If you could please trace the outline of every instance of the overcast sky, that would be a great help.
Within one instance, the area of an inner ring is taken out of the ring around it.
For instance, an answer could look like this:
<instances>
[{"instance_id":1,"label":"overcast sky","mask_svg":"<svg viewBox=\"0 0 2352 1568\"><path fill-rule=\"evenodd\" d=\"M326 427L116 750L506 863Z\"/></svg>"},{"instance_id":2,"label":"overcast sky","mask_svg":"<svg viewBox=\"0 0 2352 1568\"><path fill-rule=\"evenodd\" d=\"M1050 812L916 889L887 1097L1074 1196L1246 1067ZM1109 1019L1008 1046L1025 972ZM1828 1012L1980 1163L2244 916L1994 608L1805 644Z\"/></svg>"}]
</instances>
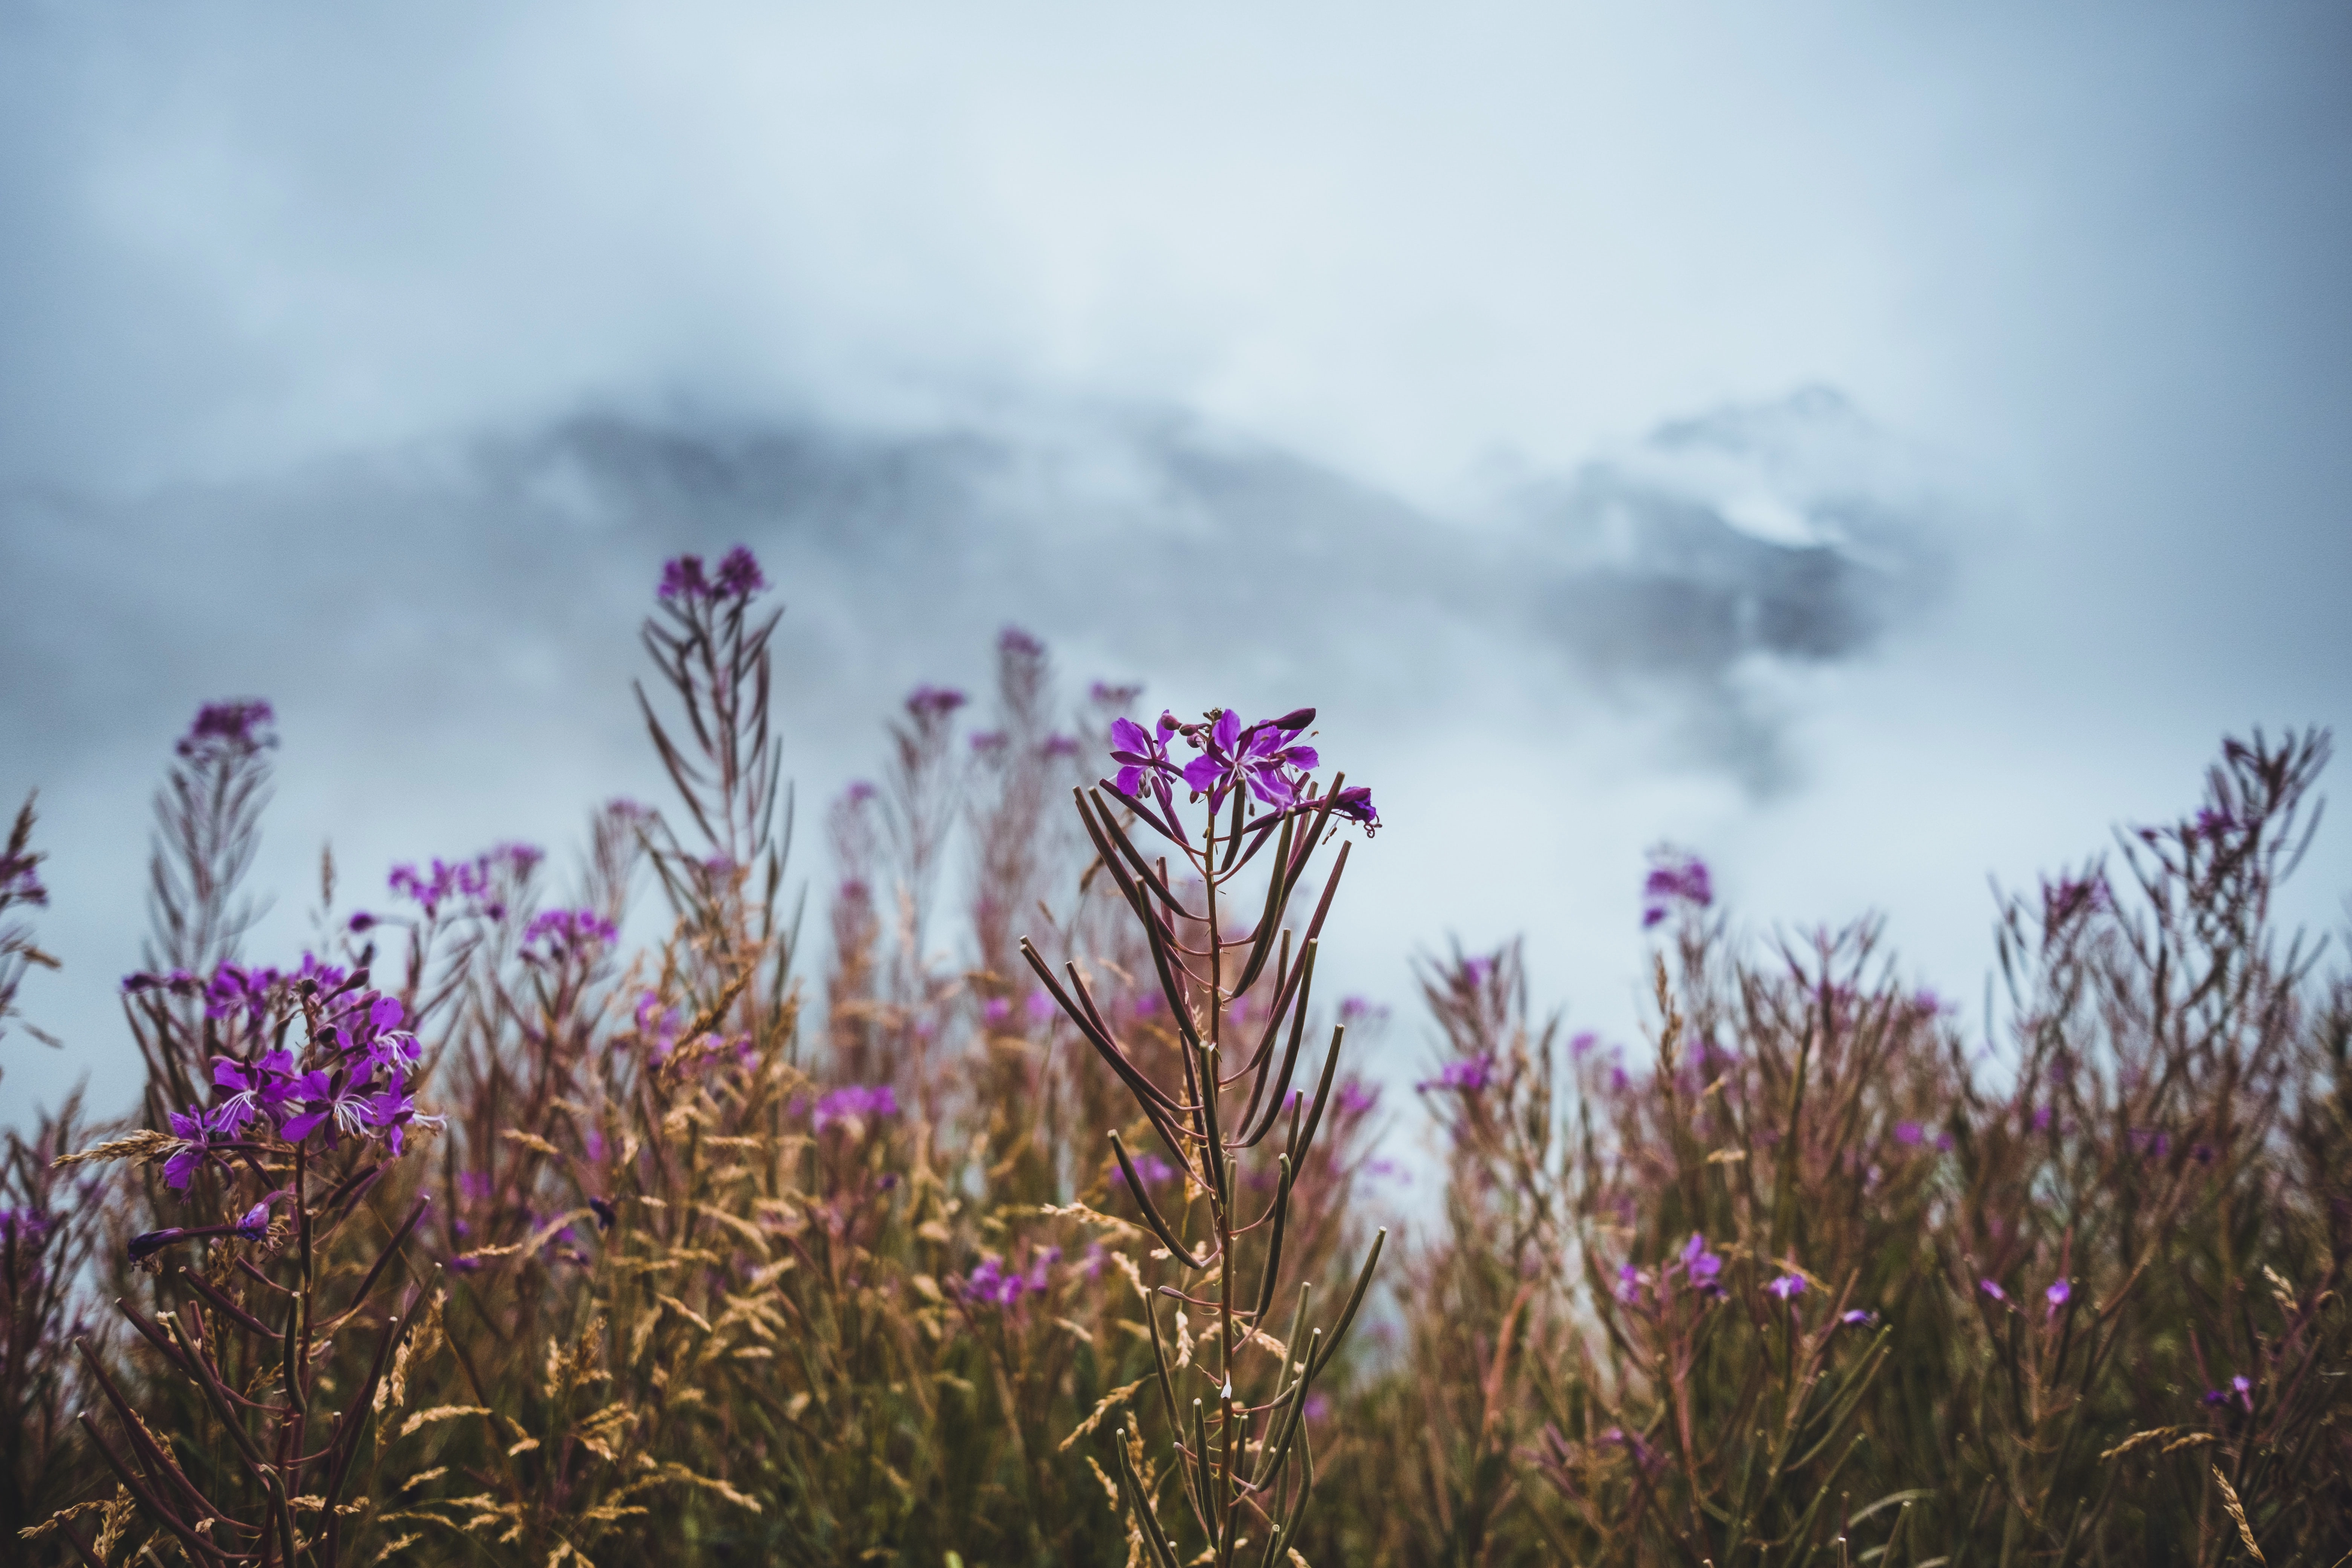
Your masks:
<instances>
[{"instance_id":1,"label":"overcast sky","mask_svg":"<svg viewBox=\"0 0 2352 1568\"><path fill-rule=\"evenodd\" d=\"M995 629L1018 621L1052 643L1069 679L1140 679L1151 704L1323 707L1325 752L1376 790L1387 818L1334 936L1349 985L1402 1005L1415 950L1527 932L1539 994L1621 1037L1634 1026L1642 851L1662 838L1699 848L1750 930L1881 911L1919 979L1974 999L1990 962L1988 889L2100 848L2109 825L2182 809L2224 731L2352 721L2352 10L2341 5L85 5L0 0L0 797L41 788L58 974L28 981L23 1005L71 1047L1 1045L0 1119L131 1061L110 996L137 955L146 795L199 700L268 696L286 740L259 879L280 895L255 955L293 956L321 841L363 889L390 863L523 836L564 847L596 799L657 791L627 694L636 621L665 554L752 542L788 606L782 703L793 768L813 805L877 763L887 706L919 679L980 684ZM2352 878L2352 835L2326 833L2290 910L2328 926Z\"/></svg>"}]
</instances>

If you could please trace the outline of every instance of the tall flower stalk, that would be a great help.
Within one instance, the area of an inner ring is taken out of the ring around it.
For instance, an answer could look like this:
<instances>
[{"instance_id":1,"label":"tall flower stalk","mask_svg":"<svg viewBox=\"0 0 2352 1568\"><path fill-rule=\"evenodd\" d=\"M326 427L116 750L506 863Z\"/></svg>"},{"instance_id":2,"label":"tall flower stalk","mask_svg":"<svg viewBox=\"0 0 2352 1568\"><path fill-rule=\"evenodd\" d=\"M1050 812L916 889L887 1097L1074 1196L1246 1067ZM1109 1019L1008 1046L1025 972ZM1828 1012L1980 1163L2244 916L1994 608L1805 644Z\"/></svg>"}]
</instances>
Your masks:
<instances>
[{"instance_id":1,"label":"tall flower stalk","mask_svg":"<svg viewBox=\"0 0 2352 1568\"><path fill-rule=\"evenodd\" d=\"M1110 727L1118 776L1073 795L1097 858L1142 931L1161 994L1175 1023L1179 1075L1167 1084L1098 1006L1075 961L1058 976L1026 939L1021 952L1062 1011L1129 1090L1139 1118L1187 1175L1185 1208L1163 1215L1118 1129L1108 1139L1131 1196L1165 1253L1192 1277L1187 1288L1161 1285L1147 1307L1156 1383L1173 1433L1181 1492L1212 1562L1224 1568L1255 1541L1260 1563L1278 1563L1298 1530L1314 1476L1306 1401L1362 1306L1386 1233L1375 1237L1346 1305L1329 1326L1311 1325L1308 1286L1299 1284L1285 1337L1273 1335L1297 1174L1317 1134L1338 1073L1346 1025L1335 1025L1311 1102L1292 1086L1305 1037L1320 935L1348 859L1343 843L1298 943L1285 921L1319 848L1344 824L1378 826L1368 789L1315 785L1318 752L1300 739L1316 715L1309 708L1244 727L1230 708L1187 725L1165 712L1151 731L1123 718ZM1109 1444L1136 1535L1157 1568L1188 1560L1160 1524L1133 1419ZM1283 1126L1273 1199L1250 1218L1239 1164ZM1240 880L1268 851L1255 922L1236 930L1228 923L1244 903ZM1172 879L1166 856L1146 856L1129 830L1140 824L1173 849L1190 875ZM1183 1352L1187 1309L1212 1313L1213 1329L1197 1359ZM1276 1368L1255 1400L1242 1356L1254 1346L1272 1352ZM1171 1364L1159 1300L1174 1302L1179 1356ZM1181 742L1195 754L1181 768L1171 749ZM1198 808L1199 833L1186 831L1186 807Z\"/></svg>"}]
</instances>

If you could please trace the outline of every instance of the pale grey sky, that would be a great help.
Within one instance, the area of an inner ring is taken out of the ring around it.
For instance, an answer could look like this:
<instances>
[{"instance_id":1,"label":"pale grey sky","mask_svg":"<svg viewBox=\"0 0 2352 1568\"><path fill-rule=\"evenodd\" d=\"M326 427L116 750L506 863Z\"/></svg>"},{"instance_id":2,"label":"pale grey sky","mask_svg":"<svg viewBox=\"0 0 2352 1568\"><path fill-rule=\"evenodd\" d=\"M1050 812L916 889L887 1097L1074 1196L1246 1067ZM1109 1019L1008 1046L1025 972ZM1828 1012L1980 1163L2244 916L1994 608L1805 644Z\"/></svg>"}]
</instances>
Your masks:
<instances>
[{"instance_id":1,"label":"pale grey sky","mask_svg":"<svg viewBox=\"0 0 2352 1568\"><path fill-rule=\"evenodd\" d=\"M0 1117L130 1059L110 997L137 952L145 799L179 725L207 697L270 696L287 738L261 875L281 896L261 943L298 943L317 846L331 834L349 877L518 835L565 845L591 801L654 785L626 697L635 616L663 554L752 542L789 605L784 719L810 800L873 765L886 704L919 678L977 682L994 628L1019 620L1055 645L1070 675L1141 678L1152 701L1323 706L1328 751L1381 790L1391 820L1351 896L1349 983L1402 1003L1415 946L1528 931L1538 989L1620 1036L1633 1025L1641 850L1669 837L1708 853L1734 905L1759 926L1882 910L1924 980L1974 997L1990 958L1986 886L2098 848L2107 824L2182 807L2224 729L2347 720L2352 470L2352 13L2340 5L1202 6L1175 14L1063 5L78 5L0 0L0 797L42 787L56 904L42 928L68 969L27 983L27 1013L73 1043L62 1058L11 1038ZM2326 922L2352 880L2352 838L2327 831L2293 908ZM1202 595L1200 561L1223 552L1233 580Z\"/></svg>"}]
</instances>

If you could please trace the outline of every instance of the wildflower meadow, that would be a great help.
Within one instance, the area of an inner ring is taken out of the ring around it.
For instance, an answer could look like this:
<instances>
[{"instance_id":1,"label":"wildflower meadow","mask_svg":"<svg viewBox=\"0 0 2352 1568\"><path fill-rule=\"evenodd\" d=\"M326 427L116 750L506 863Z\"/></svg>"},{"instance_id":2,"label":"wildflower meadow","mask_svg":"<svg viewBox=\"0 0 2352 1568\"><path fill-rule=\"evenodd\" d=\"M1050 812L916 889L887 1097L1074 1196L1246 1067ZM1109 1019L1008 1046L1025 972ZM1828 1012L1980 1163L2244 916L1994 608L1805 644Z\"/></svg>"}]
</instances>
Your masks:
<instances>
[{"instance_id":1,"label":"wildflower meadow","mask_svg":"<svg viewBox=\"0 0 2352 1568\"><path fill-rule=\"evenodd\" d=\"M637 703L672 795L595 811L577 865L517 842L346 876L323 861L310 942L257 952L252 868L280 741L267 700L209 702L160 762L143 965L119 984L144 1085L8 1132L0 1187L0 1559L29 1564L590 1564L1710 1565L2311 1564L2352 1559L2351 984L2323 942L2275 925L2272 900L2317 827L2324 733L2229 739L2178 821L2139 826L2000 902L1991 1018L1970 1027L1884 949L1874 926L1738 937L1700 857L1662 848L1640 895L1653 957L1646 1039L1621 1046L1530 1010L1530 952L1451 951L1419 966L1423 1016L1387 1026L1418 1070L1383 1083L1363 1057L1381 1012L1316 980L1350 860L1443 826L1381 819L1377 781L1319 751L1315 711L1153 713L1131 686L1066 691L1041 641L1007 629L981 694L925 685L890 719L876 774L796 825L784 741L794 681L770 651L782 610L751 552L670 561L653 589ZM35 1017L44 885L36 800L0 854L0 1026L11 1050L44 1048Z\"/></svg>"}]
</instances>

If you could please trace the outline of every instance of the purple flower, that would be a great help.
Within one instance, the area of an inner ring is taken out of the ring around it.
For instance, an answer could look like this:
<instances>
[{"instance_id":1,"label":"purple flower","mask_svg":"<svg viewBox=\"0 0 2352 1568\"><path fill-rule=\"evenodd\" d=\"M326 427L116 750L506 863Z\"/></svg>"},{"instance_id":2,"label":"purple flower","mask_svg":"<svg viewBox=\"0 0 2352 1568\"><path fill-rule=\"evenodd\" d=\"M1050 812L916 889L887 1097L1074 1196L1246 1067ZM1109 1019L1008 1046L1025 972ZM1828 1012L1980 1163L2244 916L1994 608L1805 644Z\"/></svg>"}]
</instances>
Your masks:
<instances>
[{"instance_id":1,"label":"purple flower","mask_svg":"<svg viewBox=\"0 0 2352 1568\"><path fill-rule=\"evenodd\" d=\"M1339 790L1331 802L1331 813L1336 817L1354 823L1365 829L1368 837L1373 836L1381 825L1378 812L1372 805L1369 786L1348 786Z\"/></svg>"},{"instance_id":2,"label":"purple flower","mask_svg":"<svg viewBox=\"0 0 2352 1568\"><path fill-rule=\"evenodd\" d=\"M167 1119L173 1134L181 1141L181 1146L165 1161L164 1173L167 1184L175 1190L185 1191L195 1173L210 1157L210 1149L214 1134L205 1114L200 1108L192 1107L184 1112L170 1112Z\"/></svg>"},{"instance_id":3,"label":"purple flower","mask_svg":"<svg viewBox=\"0 0 2352 1568\"><path fill-rule=\"evenodd\" d=\"M1026 1283L1018 1272L1008 1272L995 1255L986 1255L972 1270L964 1283L965 1295L975 1301L1008 1308L1016 1305Z\"/></svg>"},{"instance_id":4,"label":"purple flower","mask_svg":"<svg viewBox=\"0 0 2352 1568\"><path fill-rule=\"evenodd\" d=\"M1243 785L1266 805L1282 810L1297 804L1302 774L1319 764L1316 749L1295 740L1314 720L1315 709L1305 709L1242 728L1236 711L1228 707L1204 732L1192 732L1202 752L1183 769L1184 781L1193 791L1207 795L1213 814L1221 809L1226 795Z\"/></svg>"},{"instance_id":5,"label":"purple flower","mask_svg":"<svg viewBox=\"0 0 2352 1568\"><path fill-rule=\"evenodd\" d=\"M1110 727L1111 758L1121 765L1112 782L1118 793L1133 797L1140 797L1148 781L1165 805L1168 779L1177 776L1180 771L1168 753L1168 744L1180 727L1171 713L1164 711L1151 731L1126 718L1114 719Z\"/></svg>"},{"instance_id":6,"label":"purple flower","mask_svg":"<svg viewBox=\"0 0 2352 1568\"><path fill-rule=\"evenodd\" d=\"M1681 1251L1680 1259L1689 1284L1705 1294L1718 1295L1722 1293L1719 1278L1723 1263L1721 1257L1708 1250L1701 1234L1694 1231Z\"/></svg>"},{"instance_id":7,"label":"purple flower","mask_svg":"<svg viewBox=\"0 0 2352 1568\"><path fill-rule=\"evenodd\" d=\"M1176 1167L1155 1154L1144 1152L1133 1156L1132 1163L1139 1177L1148 1185L1157 1185L1175 1178L1181 1173Z\"/></svg>"},{"instance_id":8,"label":"purple flower","mask_svg":"<svg viewBox=\"0 0 2352 1568\"><path fill-rule=\"evenodd\" d=\"M202 705L188 731L174 745L179 757L202 764L247 757L278 743L269 727L274 724L274 711L267 700L251 699L217 701Z\"/></svg>"},{"instance_id":9,"label":"purple flower","mask_svg":"<svg viewBox=\"0 0 2352 1568\"><path fill-rule=\"evenodd\" d=\"M887 1085L866 1086L849 1085L835 1089L818 1100L812 1122L819 1131L837 1121L877 1120L899 1114L899 1107L893 1089Z\"/></svg>"},{"instance_id":10,"label":"purple flower","mask_svg":"<svg viewBox=\"0 0 2352 1568\"><path fill-rule=\"evenodd\" d=\"M1807 1289L1807 1282L1801 1274L1785 1274L1770 1282L1765 1288L1766 1291L1783 1301L1791 1301Z\"/></svg>"},{"instance_id":11,"label":"purple flower","mask_svg":"<svg viewBox=\"0 0 2352 1568\"><path fill-rule=\"evenodd\" d=\"M988 757L996 756L1003 751L1007 742L1007 735L1002 731L975 731L970 738L970 748L977 754Z\"/></svg>"},{"instance_id":12,"label":"purple flower","mask_svg":"<svg viewBox=\"0 0 2352 1568\"><path fill-rule=\"evenodd\" d=\"M1496 961L1490 957L1476 957L1464 961L1460 970L1460 982L1463 988L1474 992L1484 988L1496 969Z\"/></svg>"},{"instance_id":13,"label":"purple flower","mask_svg":"<svg viewBox=\"0 0 2352 1568\"><path fill-rule=\"evenodd\" d=\"M1647 930L1664 922L1678 904L1704 910L1713 902L1710 871L1697 856L1665 846L1651 853L1651 868L1644 880L1643 926Z\"/></svg>"},{"instance_id":14,"label":"purple flower","mask_svg":"<svg viewBox=\"0 0 2352 1568\"><path fill-rule=\"evenodd\" d=\"M235 1234L243 1239L259 1240L267 1237L270 1207L278 1199L290 1195L287 1190L280 1188L268 1194L239 1218L235 1226Z\"/></svg>"},{"instance_id":15,"label":"purple flower","mask_svg":"<svg viewBox=\"0 0 2352 1568\"><path fill-rule=\"evenodd\" d=\"M2071 1289L2068 1280L2061 1279L2054 1281L2047 1288L2044 1293L2048 1307L2048 1315L2053 1319L2071 1298Z\"/></svg>"},{"instance_id":16,"label":"purple flower","mask_svg":"<svg viewBox=\"0 0 2352 1568\"><path fill-rule=\"evenodd\" d=\"M545 910L533 918L525 931L525 959L530 962L562 963L593 955L598 950L617 939L615 923L590 909ZM537 952L528 950L543 943Z\"/></svg>"},{"instance_id":17,"label":"purple flower","mask_svg":"<svg viewBox=\"0 0 2352 1568\"><path fill-rule=\"evenodd\" d=\"M1416 1092L1425 1092L1434 1089L1477 1094L1489 1086L1496 1062L1490 1055L1455 1061L1445 1065L1435 1079L1416 1083Z\"/></svg>"},{"instance_id":18,"label":"purple flower","mask_svg":"<svg viewBox=\"0 0 2352 1568\"><path fill-rule=\"evenodd\" d=\"M373 1128L373 1079L348 1078L312 1100L312 1109L289 1118L280 1129L280 1135L290 1142L302 1142L322 1126L331 1125L330 1142L342 1136L365 1137Z\"/></svg>"},{"instance_id":19,"label":"purple flower","mask_svg":"<svg viewBox=\"0 0 2352 1568\"><path fill-rule=\"evenodd\" d=\"M1648 1276L1629 1263L1621 1267L1612 1292L1618 1302L1631 1305L1638 1301L1642 1287L1647 1283Z\"/></svg>"},{"instance_id":20,"label":"purple flower","mask_svg":"<svg viewBox=\"0 0 2352 1568\"><path fill-rule=\"evenodd\" d=\"M767 588L768 584L755 558L746 546L737 544L722 559L717 570L715 586L718 596L746 600Z\"/></svg>"},{"instance_id":21,"label":"purple flower","mask_svg":"<svg viewBox=\"0 0 2352 1568\"><path fill-rule=\"evenodd\" d=\"M705 574L701 558L698 555L685 554L666 562L657 594L662 600L684 599L690 602L710 596L711 585Z\"/></svg>"},{"instance_id":22,"label":"purple flower","mask_svg":"<svg viewBox=\"0 0 2352 1568\"><path fill-rule=\"evenodd\" d=\"M205 991L205 1016L214 1020L228 1020L242 1011L250 1028L259 1029L268 1022L269 994L285 977L275 968L249 967L226 962L218 965Z\"/></svg>"},{"instance_id":23,"label":"purple flower","mask_svg":"<svg viewBox=\"0 0 2352 1568\"><path fill-rule=\"evenodd\" d=\"M1995 1301L2007 1304L2008 1298L2002 1287L1990 1278L1979 1280L1979 1288L1984 1294Z\"/></svg>"},{"instance_id":24,"label":"purple flower","mask_svg":"<svg viewBox=\"0 0 2352 1568\"><path fill-rule=\"evenodd\" d=\"M905 705L909 714L920 721L942 720L967 703L968 699L961 690L923 684L918 686L907 698Z\"/></svg>"},{"instance_id":25,"label":"purple flower","mask_svg":"<svg viewBox=\"0 0 2352 1568\"><path fill-rule=\"evenodd\" d=\"M128 995L152 990L165 990L175 995L188 996L200 994L205 987L201 978L184 970L174 970L162 974L150 972L135 972L123 977L121 989Z\"/></svg>"},{"instance_id":26,"label":"purple flower","mask_svg":"<svg viewBox=\"0 0 2352 1568\"><path fill-rule=\"evenodd\" d=\"M215 1058L214 1081L216 1089L228 1090L230 1095L210 1112L209 1122L221 1135L240 1137L247 1125L257 1117L268 1120L273 1125L284 1121L292 1102L311 1099L327 1092L327 1074L317 1070L296 1077L292 1052L279 1049L265 1052L250 1065L225 1058Z\"/></svg>"},{"instance_id":27,"label":"purple flower","mask_svg":"<svg viewBox=\"0 0 2352 1568\"><path fill-rule=\"evenodd\" d=\"M389 889L418 904L429 919L436 915L442 903L461 900L472 902L477 912L494 920L504 918L504 903L489 898L498 870L505 868L518 879L527 879L545 854L536 847L517 843L502 844L469 860L452 863L435 858L429 872L420 872L414 864L396 865L388 876Z\"/></svg>"},{"instance_id":28,"label":"purple flower","mask_svg":"<svg viewBox=\"0 0 2352 1568\"><path fill-rule=\"evenodd\" d=\"M997 645L1001 653L1031 658L1043 658L1046 652L1045 646L1039 638L1018 626L1007 625L1000 633Z\"/></svg>"},{"instance_id":29,"label":"purple flower","mask_svg":"<svg viewBox=\"0 0 2352 1568\"><path fill-rule=\"evenodd\" d=\"M2230 1390L2209 1389L2202 1397L2202 1403L2211 1407L2235 1402L2251 1413L2252 1406L2251 1395L2252 1384L2250 1379L2242 1375L2231 1377Z\"/></svg>"},{"instance_id":30,"label":"purple flower","mask_svg":"<svg viewBox=\"0 0 2352 1568\"><path fill-rule=\"evenodd\" d=\"M1333 1104L1342 1115L1363 1115L1374 1110L1378 1104L1379 1091L1377 1088L1368 1089L1358 1078L1349 1077L1338 1086L1333 1096Z\"/></svg>"},{"instance_id":31,"label":"purple flower","mask_svg":"<svg viewBox=\"0 0 2352 1568\"><path fill-rule=\"evenodd\" d=\"M586 1201L596 1218L600 1231L609 1231L616 1220L616 1207L609 1199L592 1195Z\"/></svg>"},{"instance_id":32,"label":"purple flower","mask_svg":"<svg viewBox=\"0 0 2352 1568\"><path fill-rule=\"evenodd\" d=\"M1877 1314L1873 1310L1854 1308L1840 1315L1839 1321L1841 1325L1856 1327L1870 1326L1877 1321Z\"/></svg>"},{"instance_id":33,"label":"purple flower","mask_svg":"<svg viewBox=\"0 0 2352 1568\"><path fill-rule=\"evenodd\" d=\"M1076 737L1059 732L1048 733L1040 745L1041 753L1047 758L1064 759L1077 756L1081 748Z\"/></svg>"},{"instance_id":34,"label":"purple flower","mask_svg":"<svg viewBox=\"0 0 2352 1568\"><path fill-rule=\"evenodd\" d=\"M414 1100L395 1078L390 1085L375 1093L368 1101L367 1117L370 1129L379 1136L391 1154L396 1156L403 1152L405 1128L413 1123L436 1128L444 1124L445 1118L422 1114L415 1110Z\"/></svg>"},{"instance_id":35,"label":"purple flower","mask_svg":"<svg viewBox=\"0 0 2352 1568\"><path fill-rule=\"evenodd\" d=\"M1572 1058L1580 1058L1590 1053L1599 1044L1598 1036L1594 1031L1580 1031L1570 1038L1570 1047Z\"/></svg>"},{"instance_id":36,"label":"purple flower","mask_svg":"<svg viewBox=\"0 0 2352 1568\"><path fill-rule=\"evenodd\" d=\"M1918 1122L1908 1121L1901 1121L1895 1125L1894 1133L1898 1142L1907 1146L1918 1146L1924 1140L1924 1130Z\"/></svg>"}]
</instances>

